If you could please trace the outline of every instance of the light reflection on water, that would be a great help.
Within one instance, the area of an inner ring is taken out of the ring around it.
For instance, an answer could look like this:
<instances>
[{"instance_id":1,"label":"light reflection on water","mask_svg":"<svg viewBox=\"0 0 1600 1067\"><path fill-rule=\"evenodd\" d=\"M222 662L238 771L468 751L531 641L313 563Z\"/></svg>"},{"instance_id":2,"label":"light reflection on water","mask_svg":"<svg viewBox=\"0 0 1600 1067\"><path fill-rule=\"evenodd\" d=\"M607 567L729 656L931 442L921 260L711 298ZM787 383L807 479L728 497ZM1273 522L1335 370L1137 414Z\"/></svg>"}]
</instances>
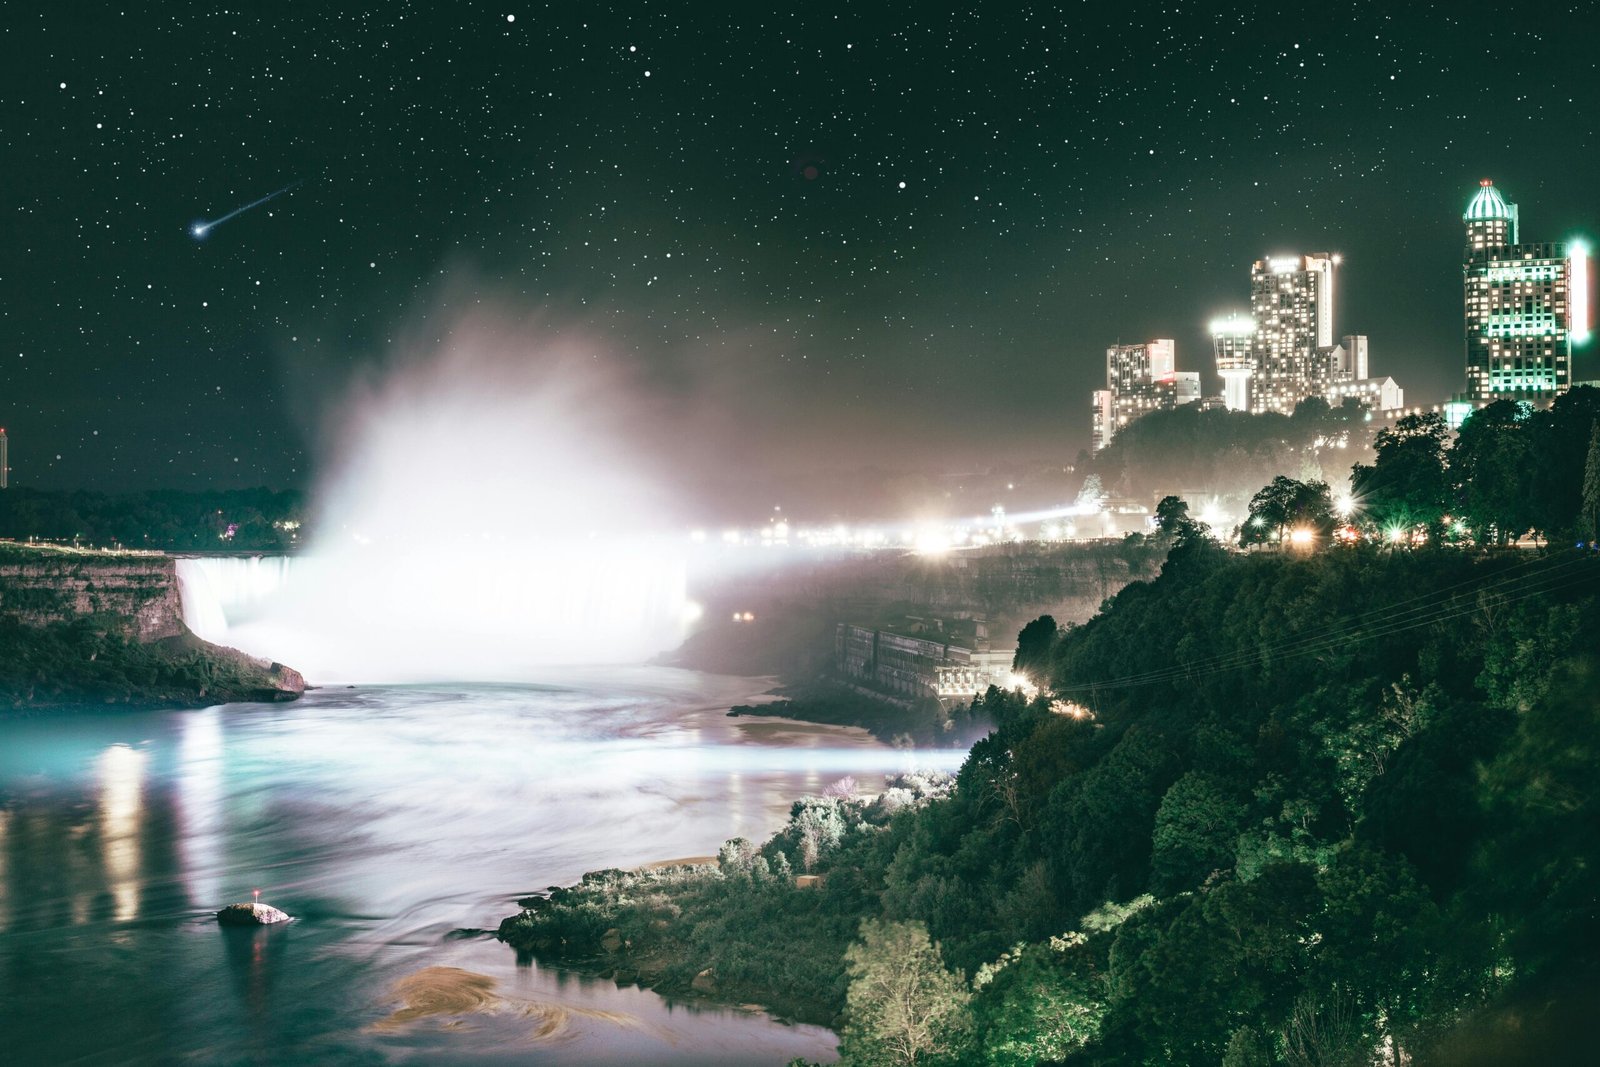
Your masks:
<instances>
[{"instance_id":1,"label":"light reflection on water","mask_svg":"<svg viewBox=\"0 0 1600 1067\"><path fill-rule=\"evenodd\" d=\"M517 964L511 951L491 940L451 936L460 927L493 928L527 891L572 881L585 870L713 852L727 836L761 837L780 824L793 798L849 773L863 780L907 766L907 758L854 731L724 716L753 687L750 681L642 668L574 675L559 687L429 687L316 691L293 705L233 705L191 712L105 713L0 722L0 1031L18 1060L296 1062L516 1062L783 1063L793 1056L831 1059L831 1034L732 1011L669 1004L648 993ZM390 988L424 967L456 967L494 979L496 1014L375 1031L372 1027L397 1007ZM268 931L224 931L211 921L214 910L255 890L297 921ZM557 1037L535 1041L528 1011L563 1020ZM920 754L921 765L954 768L959 755ZM97 1024L82 1025L91 1003Z\"/></svg>"}]
</instances>

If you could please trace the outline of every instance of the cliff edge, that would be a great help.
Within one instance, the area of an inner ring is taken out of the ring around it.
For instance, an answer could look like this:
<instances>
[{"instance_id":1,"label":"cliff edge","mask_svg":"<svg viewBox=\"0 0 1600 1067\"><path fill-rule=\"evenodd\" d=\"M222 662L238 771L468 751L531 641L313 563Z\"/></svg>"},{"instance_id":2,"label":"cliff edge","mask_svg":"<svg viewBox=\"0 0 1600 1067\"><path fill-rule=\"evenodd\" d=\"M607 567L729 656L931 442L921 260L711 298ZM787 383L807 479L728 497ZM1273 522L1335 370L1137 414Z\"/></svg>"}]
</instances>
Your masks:
<instances>
[{"instance_id":1,"label":"cliff edge","mask_svg":"<svg viewBox=\"0 0 1600 1067\"><path fill-rule=\"evenodd\" d=\"M85 704L164 705L189 706L241 701L295 700L306 687L299 671L201 640L184 625L174 559L159 553L105 551L0 543L0 708L23 709Z\"/></svg>"}]
</instances>

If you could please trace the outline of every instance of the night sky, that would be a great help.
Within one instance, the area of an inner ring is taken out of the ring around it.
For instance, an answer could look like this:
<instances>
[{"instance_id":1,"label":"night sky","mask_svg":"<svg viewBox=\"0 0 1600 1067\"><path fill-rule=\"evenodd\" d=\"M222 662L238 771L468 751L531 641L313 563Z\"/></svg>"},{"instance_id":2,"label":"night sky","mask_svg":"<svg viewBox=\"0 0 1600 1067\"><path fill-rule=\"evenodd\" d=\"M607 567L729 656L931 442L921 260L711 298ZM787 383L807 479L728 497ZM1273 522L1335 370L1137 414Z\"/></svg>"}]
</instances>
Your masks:
<instances>
[{"instance_id":1,"label":"night sky","mask_svg":"<svg viewBox=\"0 0 1600 1067\"><path fill-rule=\"evenodd\" d=\"M1374 373L1395 375L1413 403L1435 401L1461 386L1460 211L1482 175L1521 205L1524 240L1600 232L1596 9L1587 3L1143 4L796 4L774 14L746 4L300 4L7 4L0 18L0 423L10 431L13 485L94 489L312 484L333 402L354 370L390 360L401 336L426 343L481 307L524 324L530 360L550 337L578 338L621 365L674 429L656 444L685 461L741 473L874 464L942 470L1004 462L1069 462L1087 443L1089 400L1110 342L1175 336L1179 368L1212 370L1205 324L1219 310L1247 306L1249 261L1270 252L1341 251L1339 331L1369 334ZM288 189L196 238L190 227ZM1583 356L1576 376L1600 376Z\"/></svg>"}]
</instances>

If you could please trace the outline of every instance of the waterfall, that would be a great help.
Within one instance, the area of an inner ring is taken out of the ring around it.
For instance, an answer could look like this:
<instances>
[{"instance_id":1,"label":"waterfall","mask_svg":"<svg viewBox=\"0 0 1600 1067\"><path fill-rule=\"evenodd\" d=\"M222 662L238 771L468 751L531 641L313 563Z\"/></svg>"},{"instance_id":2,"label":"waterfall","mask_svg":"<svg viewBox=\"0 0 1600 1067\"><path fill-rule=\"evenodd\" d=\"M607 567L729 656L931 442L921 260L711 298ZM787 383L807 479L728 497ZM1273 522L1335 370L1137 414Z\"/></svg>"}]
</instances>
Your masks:
<instances>
[{"instance_id":1,"label":"waterfall","mask_svg":"<svg viewBox=\"0 0 1600 1067\"><path fill-rule=\"evenodd\" d=\"M231 628L255 620L266 604L288 584L293 562L289 556L180 557L175 563L185 625L199 637L220 644L230 644Z\"/></svg>"},{"instance_id":2,"label":"waterfall","mask_svg":"<svg viewBox=\"0 0 1600 1067\"><path fill-rule=\"evenodd\" d=\"M677 547L642 541L590 542L586 540L441 549L388 551L381 545L351 545L347 550L294 557L186 557L176 561L185 624L200 638L294 666L316 682L475 680L517 680L543 677L548 666L640 661L679 643L684 633L687 577Z\"/></svg>"},{"instance_id":3,"label":"waterfall","mask_svg":"<svg viewBox=\"0 0 1600 1067\"><path fill-rule=\"evenodd\" d=\"M241 650L293 666L314 682L537 681L566 666L640 662L681 642L687 605L684 544L668 467L644 448L643 427L663 417L596 348L531 325L469 316L439 336L431 324L415 350L392 353L381 372L359 377L335 409L330 458L322 462L305 545L293 559L195 559L180 563L190 628ZM656 432L683 434L689 427L663 423Z\"/></svg>"}]
</instances>

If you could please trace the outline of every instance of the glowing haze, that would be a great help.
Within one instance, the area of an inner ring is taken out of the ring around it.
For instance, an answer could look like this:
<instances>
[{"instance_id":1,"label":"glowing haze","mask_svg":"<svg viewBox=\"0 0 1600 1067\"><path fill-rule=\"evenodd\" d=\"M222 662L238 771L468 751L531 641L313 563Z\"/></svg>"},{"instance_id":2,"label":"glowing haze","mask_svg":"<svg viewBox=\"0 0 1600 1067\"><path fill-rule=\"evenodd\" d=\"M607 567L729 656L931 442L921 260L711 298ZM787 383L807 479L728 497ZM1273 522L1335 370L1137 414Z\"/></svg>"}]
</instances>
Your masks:
<instances>
[{"instance_id":1,"label":"glowing haze","mask_svg":"<svg viewBox=\"0 0 1600 1067\"><path fill-rule=\"evenodd\" d=\"M229 627L223 641L297 666L314 681L527 680L557 665L640 661L680 642L686 609L680 526L626 442L647 411L633 401L624 376L579 343L530 343L533 330L482 317L457 325L440 344L412 353L355 386L335 411L335 461L319 489L315 540L293 564L280 591L259 604L252 620Z\"/></svg>"}]
</instances>

